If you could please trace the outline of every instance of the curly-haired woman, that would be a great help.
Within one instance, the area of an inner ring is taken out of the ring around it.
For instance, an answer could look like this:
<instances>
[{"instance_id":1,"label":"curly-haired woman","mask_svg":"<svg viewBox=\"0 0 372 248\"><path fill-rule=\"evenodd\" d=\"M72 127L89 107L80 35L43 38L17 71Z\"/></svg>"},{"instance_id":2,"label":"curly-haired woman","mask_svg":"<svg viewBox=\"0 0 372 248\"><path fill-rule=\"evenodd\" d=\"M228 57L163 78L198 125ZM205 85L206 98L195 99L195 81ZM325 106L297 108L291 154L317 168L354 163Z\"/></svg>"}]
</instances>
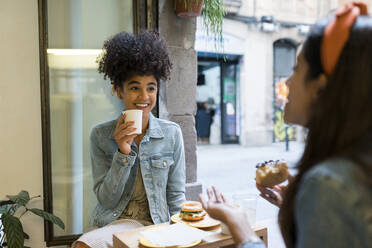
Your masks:
<instances>
[{"instance_id":1,"label":"curly-haired woman","mask_svg":"<svg viewBox=\"0 0 372 248\"><path fill-rule=\"evenodd\" d=\"M308 135L304 152L297 166L298 174L292 178L284 192L277 189L282 194L276 195L268 188L259 188L266 198L275 197L271 202L280 205L279 223L284 240L288 248L327 247L372 247L372 110L372 17L367 16L367 6L360 2L354 2L339 10L333 18L318 22L312 29L300 52L294 72L287 82L289 89L288 103L285 108L285 121L308 127ZM263 243L258 239L250 227L247 215L228 204L220 193L214 187L214 193L208 189L209 202L205 202L201 195L204 206L211 216L226 222L230 228L236 243L245 248L264 247ZM281 195L283 200L279 200Z\"/></svg>"},{"instance_id":2,"label":"curly-haired woman","mask_svg":"<svg viewBox=\"0 0 372 248\"><path fill-rule=\"evenodd\" d=\"M107 226L84 234L79 240L80 247L103 247L112 242L112 233L140 226L168 222L170 216L178 212L180 204L185 200L185 160L182 133L180 127L172 122L155 118L151 112L156 103L160 80L168 80L171 66L165 42L157 33L149 31L143 31L138 35L126 33L119 33L104 43L102 55L99 59L99 72L110 79L113 91L124 104L126 110L135 109L143 111L141 135L129 134L135 130L134 123L126 120L126 114L122 115L117 119L98 125L91 131L91 153L94 188L98 203L92 215L94 225L99 227Z\"/></svg>"}]
</instances>

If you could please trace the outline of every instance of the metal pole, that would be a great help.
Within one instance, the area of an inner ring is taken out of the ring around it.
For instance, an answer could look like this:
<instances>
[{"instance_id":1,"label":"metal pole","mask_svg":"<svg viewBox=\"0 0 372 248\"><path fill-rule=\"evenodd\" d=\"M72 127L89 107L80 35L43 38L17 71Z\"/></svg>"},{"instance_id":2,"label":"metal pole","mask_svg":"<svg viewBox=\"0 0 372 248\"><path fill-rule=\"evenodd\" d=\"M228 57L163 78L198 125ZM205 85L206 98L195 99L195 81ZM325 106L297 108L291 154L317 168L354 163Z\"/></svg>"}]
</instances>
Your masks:
<instances>
[{"instance_id":1,"label":"metal pole","mask_svg":"<svg viewBox=\"0 0 372 248\"><path fill-rule=\"evenodd\" d=\"M288 125L285 125L285 134L286 148L286 152L290 151L289 150L289 144L288 129Z\"/></svg>"}]
</instances>

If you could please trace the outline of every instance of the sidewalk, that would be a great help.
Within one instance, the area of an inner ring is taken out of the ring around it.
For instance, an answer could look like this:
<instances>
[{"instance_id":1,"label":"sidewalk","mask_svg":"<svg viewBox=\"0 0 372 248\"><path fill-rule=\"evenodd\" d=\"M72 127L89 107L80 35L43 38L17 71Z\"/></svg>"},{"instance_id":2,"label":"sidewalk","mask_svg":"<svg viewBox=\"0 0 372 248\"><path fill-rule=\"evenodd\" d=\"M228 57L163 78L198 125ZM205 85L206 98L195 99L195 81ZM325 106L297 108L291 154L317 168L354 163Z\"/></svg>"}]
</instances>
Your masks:
<instances>
[{"instance_id":1,"label":"sidewalk","mask_svg":"<svg viewBox=\"0 0 372 248\"><path fill-rule=\"evenodd\" d=\"M198 177L198 181L203 184L203 190L215 184L230 200L233 194L240 193L254 193L258 194L255 184L255 167L257 163L269 160L285 159L290 167L294 167L301 155L303 150L303 144L296 142L291 142L289 147L290 151L288 152L285 151L285 143L275 143L269 146L253 147L245 147L237 145L201 145L197 147ZM278 248L285 247L282 240L277 223L278 208L269 203L262 198L258 198L257 206L256 219L257 223L265 224L269 230L269 248ZM295 173L295 170L291 169L292 173Z\"/></svg>"}]
</instances>

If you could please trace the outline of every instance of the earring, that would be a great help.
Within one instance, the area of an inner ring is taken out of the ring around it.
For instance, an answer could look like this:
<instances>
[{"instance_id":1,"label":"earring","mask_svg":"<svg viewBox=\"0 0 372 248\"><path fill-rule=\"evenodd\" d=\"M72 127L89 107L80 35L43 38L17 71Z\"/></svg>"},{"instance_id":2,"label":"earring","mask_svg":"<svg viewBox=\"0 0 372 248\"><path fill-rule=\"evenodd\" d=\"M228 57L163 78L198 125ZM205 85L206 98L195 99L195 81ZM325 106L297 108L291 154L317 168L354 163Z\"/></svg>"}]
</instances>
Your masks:
<instances>
[{"instance_id":1,"label":"earring","mask_svg":"<svg viewBox=\"0 0 372 248\"><path fill-rule=\"evenodd\" d=\"M115 87L113 86L112 85L111 91L111 95L114 96L115 91Z\"/></svg>"}]
</instances>

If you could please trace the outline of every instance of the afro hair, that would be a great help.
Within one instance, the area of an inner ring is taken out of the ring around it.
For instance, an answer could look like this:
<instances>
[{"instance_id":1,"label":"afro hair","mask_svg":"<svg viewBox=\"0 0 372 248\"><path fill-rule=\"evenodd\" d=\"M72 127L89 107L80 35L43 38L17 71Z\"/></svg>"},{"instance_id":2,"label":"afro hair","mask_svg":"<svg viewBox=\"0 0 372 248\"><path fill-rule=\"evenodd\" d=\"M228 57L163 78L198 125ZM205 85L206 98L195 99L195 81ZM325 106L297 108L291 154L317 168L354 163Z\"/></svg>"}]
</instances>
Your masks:
<instances>
[{"instance_id":1,"label":"afro hair","mask_svg":"<svg viewBox=\"0 0 372 248\"><path fill-rule=\"evenodd\" d=\"M109 78L114 87L122 87L122 84L131 77L135 75L153 75L159 83L159 80L168 80L172 65L169 58L167 47L165 41L161 38L157 32L144 30L137 35L124 32L119 33L104 42L103 51L97 61L99 64L98 71L104 74L104 79Z\"/></svg>"}]
</instances>

